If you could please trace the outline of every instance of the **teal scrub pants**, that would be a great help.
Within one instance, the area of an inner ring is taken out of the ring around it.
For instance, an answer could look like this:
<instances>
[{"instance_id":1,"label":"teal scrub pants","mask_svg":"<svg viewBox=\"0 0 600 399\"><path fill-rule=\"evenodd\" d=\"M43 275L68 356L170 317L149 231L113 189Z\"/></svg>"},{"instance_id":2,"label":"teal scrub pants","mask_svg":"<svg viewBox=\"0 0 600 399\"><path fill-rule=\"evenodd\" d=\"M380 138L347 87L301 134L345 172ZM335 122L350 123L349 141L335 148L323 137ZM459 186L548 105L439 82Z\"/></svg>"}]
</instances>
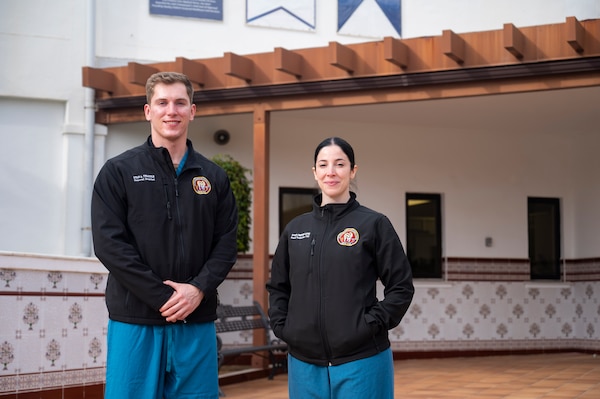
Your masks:
<instances>
[{"instance_id":1,"label":"teal scrub pants","mask_svg":"<svg viewBox=\"0 0 600 399\"><path fill-rule=\"evenodd\" d=\"M335 366L319 366L307 363L288 355L288 386L290 399L394 399L394 375L392 351L388 348L387 350L371 357Z\"/></svg>"},{"instance_id":2,"label":"teal scrub pants","mask_svg":"<svg viewBox=\"0 0 600 399\"><path fill-rule=\"evenodd\" d=\"M214 323L179 323L163 326L136 325L109 320L107 339L108 344L105 399L215 399L219 398L216 335Z\"/></svg>"}]
</instances>

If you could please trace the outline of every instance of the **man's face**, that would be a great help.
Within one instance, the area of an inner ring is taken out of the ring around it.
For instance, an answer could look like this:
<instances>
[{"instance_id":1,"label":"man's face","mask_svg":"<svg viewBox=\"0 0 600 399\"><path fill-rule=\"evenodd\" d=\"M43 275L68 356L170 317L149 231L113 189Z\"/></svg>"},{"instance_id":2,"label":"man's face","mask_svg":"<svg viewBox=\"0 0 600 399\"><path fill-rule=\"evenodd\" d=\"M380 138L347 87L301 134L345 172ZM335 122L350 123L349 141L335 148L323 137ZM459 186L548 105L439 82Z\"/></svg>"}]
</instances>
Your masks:
<instances>
[{"instance_id":1,"label":"man's face","mask_svg":"<svg viewBox=\"0 0 600 399\"><path fill-rule=\"evenodd\" d=\"M187 132L190 121L194 119L196 108L195 104L191 103L184 84L180 82L168 85L161 83L157 84L154 89L154 94L149 104L144 105L144 110L146 118L151 124L152 136L153 141L156 146L161 146L167 141L176 141L187 138Z\"/></svg>"}]
</instances>

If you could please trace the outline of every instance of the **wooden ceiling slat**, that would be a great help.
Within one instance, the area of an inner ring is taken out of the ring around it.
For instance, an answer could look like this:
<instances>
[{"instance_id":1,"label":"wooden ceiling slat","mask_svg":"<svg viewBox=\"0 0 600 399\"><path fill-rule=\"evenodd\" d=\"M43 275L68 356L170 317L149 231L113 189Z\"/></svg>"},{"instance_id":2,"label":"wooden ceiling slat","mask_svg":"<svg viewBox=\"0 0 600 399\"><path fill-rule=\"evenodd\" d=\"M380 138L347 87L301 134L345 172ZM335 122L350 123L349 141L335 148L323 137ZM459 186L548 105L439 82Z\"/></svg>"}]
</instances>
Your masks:
<instances>
[{"instance_id":1,"label":"wooden ceiling slat","mask_svg":"<svg viewBox=\"0 0 600 399\"><path fill-rule=\"evenodd\" d=\"M571 45L576 52L581 53L585 50L583 44L584 42L585 30L582 24L574 17L567 17L565 26L567 42Z\"/></svg>"},{"instance_id":2,"label":"wooden ceiling slat","mask_svg":"<svg viewBox=\"0 0 600 399\"><path fill-rule=\"evenodd\" d=\"M406 68L408 65L408 49L406 45L400 40L392 37L385 37L384 40L384 59L402 68Z\"/></svg>"},{"instance_id":3,"label":"wooden ceiling slat","mask_svg":"<svg viewBox=\"0 0 600 399\"><path fill-rule=\"evenodd\" d=\"M160 71L155 67L151 66L134 62L129 62L127 67L128 73L128 81L133 84L140 85L144 87L148 78L153 74Z\"/></svg>"},{"instance_id":4,"label":"wooden ceiling slat","mask_svg":"<svg viewBox=\"0 0 600 399\"><path fill-rule=\"evenodd\" d=\"M356 57L354 51L349 47L336 42L329 42L329 63L334 66L341 69L346 71L351 75L356 69Z\"/></svg>"},{"instance_id":5,"label":"wooden ceiling slat","mask_svg":"<svg viewBox=\"0 0 600 399\"><path fill-rule=\"evenodd\" d=\"M82 82L83 86L112 93L115 89L115 76L111 73L107 71L97 68L87 67L83 67L82 72Z\"/></svg>"},{"instance_id":6,"label":"wooden ceiling slat","mask_svg":"<svg viewBox=\"0 0 600 399\"><path fill-rule=\"evenodd\" d=\"M465 43L463 39L458 35L451 30L444 30L442 36L442 50L445 55L452 59L459 64L463 64L465 60Z\"/></svg>"},{"instance_id":7,"label":"wooden ceiling slat","mask_svg":"<svg viewBox=\"0 0 600 399\"><path fill-rule=\"evenodd\" d=\"M303 61L303 57L299 54L292 51L287 50L283 48L279 47L274 49L275 63L275 69L279 70L292 75L298 78L302 78Z\"/></svg>"},{"instance_id":8,"label":"wooden ceiling slat","mask_svg":"<svg viewBox=\"0 0 600 399\"><path fill-rule=\"evenodd\" d=\"M252 60L248 58L241 56L231 52L224 53L225 67L224 73L225 74L239 78L249 83L253 81L254 77L254 65Z\"/></svg>"},{"instance_id":9,"label":"wooden ceiling slat","mask_svg":"<svg viewBox=\"0 0 600 399\"><path fill-rule=\"evenodd\" d=\"M205 82L205 67L202 63L198 62L182 57L176 57L176 66L175 70L186 75L193 82L200 86L204 86Z\"/></svg>"},{"instance_id":10,"label":"wooden ceiling slat","mask_svg":"<svg viewBox=\"0 0 600 399\"><path fill-rule=\"evenodd\" d=\"M525 38L522 32L512 24L508 23L504 25L503 32L504 48L512 54L518 59L522 59L524 52Z\"/></svg>"}]
</instances>

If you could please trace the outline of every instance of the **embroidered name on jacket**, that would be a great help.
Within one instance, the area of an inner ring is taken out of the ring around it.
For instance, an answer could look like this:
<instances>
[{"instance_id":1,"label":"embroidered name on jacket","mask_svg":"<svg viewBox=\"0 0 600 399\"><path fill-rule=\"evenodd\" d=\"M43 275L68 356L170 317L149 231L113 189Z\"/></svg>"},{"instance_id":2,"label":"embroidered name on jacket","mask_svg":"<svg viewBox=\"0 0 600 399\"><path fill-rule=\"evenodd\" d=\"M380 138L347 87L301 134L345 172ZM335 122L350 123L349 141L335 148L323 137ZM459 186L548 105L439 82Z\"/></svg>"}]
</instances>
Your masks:
<instances>
[{"instance_id":1,"label":"embroidered name on jacket","mask_svg":"<svg viewBox=\"0 0 600 399\"><path fill-rule=\"evenodd\" d=\"M195 192L200 195L204 195L210 193L210 192L212 188L211 184L207 178L203 176L197 176L192 179L192 185Z\"/></svg>"},{"instance_id":2,"label":"embroidered name on jacket","mask_svg":"<svg viewBox=\"0 0 600 399\"><path fill-rule=\"evenodd\" d=\"M155 175L151 174L142 174L140 175L133 175L133 181L136 182L149 181L154 182L155 180Z\"/></svg>"},{"instance_id":3,"label":"embroidered name on jacket","mask_svg":"<svg viewBox=\"0 0 600 399\"><path fill-rule=\"evenodd\" d=\"M290 235L290 239L293 240L297 240L306 239L310 237L310 232L305 232L303 233L293 233Z\"/></svg>"},{"instance_id":4,"label":"embroidered name on jacket","mask_svg":"<svg viewBox=\"0 0 600 399\"><path fill-rule=\"evenodd\" d=\"M358 243L359 239L359 234L357 230L353 228L347 228L340 232L337 236L337 241L339 245L346 246L352 246Z\"/></svg>"}]
</instances>

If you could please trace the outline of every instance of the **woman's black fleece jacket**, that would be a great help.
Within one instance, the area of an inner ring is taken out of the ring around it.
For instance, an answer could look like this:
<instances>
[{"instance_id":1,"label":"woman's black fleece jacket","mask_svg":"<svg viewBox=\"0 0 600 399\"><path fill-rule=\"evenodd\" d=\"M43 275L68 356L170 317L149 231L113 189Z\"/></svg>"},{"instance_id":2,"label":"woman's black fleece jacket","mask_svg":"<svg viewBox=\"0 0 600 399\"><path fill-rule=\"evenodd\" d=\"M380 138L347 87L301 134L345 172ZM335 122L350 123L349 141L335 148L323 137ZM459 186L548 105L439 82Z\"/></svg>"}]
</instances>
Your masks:
<instances>
[{"instance_id":1,"label":"woman's black fleece jacket","mask_svg":"<svg viewBox=\"0 0 600 399\"><path fill-rule=\"evenodd\" d=\"M284 230L273 258L271 276L267 284L269 295L269 315L274 334L288 344L290 354L303 361L318 365L336 365L372 356L390 347L388 330L398 325L408 309L414 294L411 269L398 235L387 217L359 204L353 192L350 201L344 204L330 204L320 207L321 195L314 198L313 211L293 219ZM379 278L384 286L384 299L378 300L376 294L376 282Z\"/></svg>"}]
</instances>

